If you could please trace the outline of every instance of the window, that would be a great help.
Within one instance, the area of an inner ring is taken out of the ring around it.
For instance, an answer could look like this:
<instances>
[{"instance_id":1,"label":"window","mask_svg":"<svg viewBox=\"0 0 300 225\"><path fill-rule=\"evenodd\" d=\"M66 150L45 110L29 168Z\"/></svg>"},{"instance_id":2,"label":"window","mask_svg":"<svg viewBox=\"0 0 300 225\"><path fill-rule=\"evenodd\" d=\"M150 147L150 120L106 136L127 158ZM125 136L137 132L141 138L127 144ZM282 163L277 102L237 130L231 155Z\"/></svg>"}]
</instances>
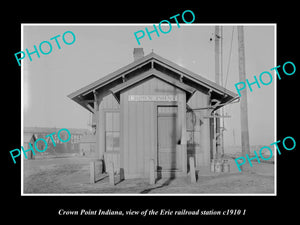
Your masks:
<instances>
[{"instance_id":1,"label":"window","mask_svg":"<svg viewBox=\"0 0 300 225\"><path fill-rule=\"evenodd\" d=\"M119 151L120 149L120 113L117 111L107 111L105 114L105 150L108 151Z\"/></svg>"}]
</instances>

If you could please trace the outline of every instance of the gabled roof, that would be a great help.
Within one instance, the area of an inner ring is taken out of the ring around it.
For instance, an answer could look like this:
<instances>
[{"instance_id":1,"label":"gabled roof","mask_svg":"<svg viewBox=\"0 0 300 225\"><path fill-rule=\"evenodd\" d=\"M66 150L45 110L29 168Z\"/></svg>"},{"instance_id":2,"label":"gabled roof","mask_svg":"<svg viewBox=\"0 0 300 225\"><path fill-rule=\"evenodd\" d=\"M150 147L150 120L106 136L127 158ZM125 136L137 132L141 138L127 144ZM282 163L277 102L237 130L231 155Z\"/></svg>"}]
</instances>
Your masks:
<instances>
[{"instance_id":1,"label":"gabled roof","mask_svg":"<svg viewBox=\"0 0 300 225\"><path fill-rule=\"evenodd\" d=\"M137 66L141 66L145 63L148 62L149 59L153 58L153 54L155 53L151 53L146 56L135 61L111 73L105 76L86 86L68 95L68 97L72 99L77 96L81 94L85 94L87 92L94 90L95 88L99 88L112 81L122 76L123 74L128 73L134 70Z\"/></svg>"},{"instance_id":2,"label":"gabled roof","mask_svg":"<svg viewBox=\"0 0 300 225\"><path fill-rule=\"evenodd\" d=\"M189 93L188 98L196 91L196 89L185 84L157 70L153 68L150 68L152 69L146 71L135 77L131 79L127 82L122 83L110 89L110 91L114 94L118 101L119 99L120 101L120 91L121 91L127 88L152 76L154 76L163 80L168 83L173 85L186 92Z\"/></svg>"},{"instance_id":3,"label":"gabled roof","mask_svg":"<svg viewBox=\"0 0 300 225\"><path fill-rule=\"evenodd\" d=\"M105 86L121 78L125 78L129 74L150 63L155 63L175 73L180 75L181 77L207 89L214 93L218 94L220 96L226 96L225 102L237 97L237 95L229 90L199 75L180 66L175 63L168 60L152 52L151 53L111 73L99 79L88 85L83 87L67 96L90 111L90 107L87 107L87 103L82 100L82 96L86 96L94 91L100 90ZM142 78L139 76L149 76L153 75L157 76L162 77L167 81L167 79L171 82L174 82L178 87L184 85L186 89L187 87L191 88L191 86L178 81L176 83L173 78L172 81L163 74L159 71L155 70L154 72L151 67L152 74L149 72L139 74L136 78L132 78L128 80L122 79L127 81L121 84L117 83L115 87L110 87L111 91L116 93L119 88L124 88L131 84L140 81Z\"/></svg>"}]
</instances>

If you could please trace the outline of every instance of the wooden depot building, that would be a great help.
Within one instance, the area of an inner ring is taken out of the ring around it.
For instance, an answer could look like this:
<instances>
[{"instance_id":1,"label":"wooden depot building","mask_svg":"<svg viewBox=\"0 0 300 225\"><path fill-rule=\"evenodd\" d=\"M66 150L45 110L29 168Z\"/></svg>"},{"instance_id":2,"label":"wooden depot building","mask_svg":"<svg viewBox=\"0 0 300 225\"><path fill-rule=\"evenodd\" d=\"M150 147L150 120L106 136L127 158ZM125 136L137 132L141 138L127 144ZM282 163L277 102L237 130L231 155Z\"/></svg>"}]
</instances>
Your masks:
<instances>
[{"instance_id":1,"label":"wooden depot building","mask_svg":"<svg viewBox=\"0 0 300 225\"><path fill-rule=\"evenodd\" d=\"M115 171L122 171L124 178L138 178L149 177L149 160L154 160L156 173L164 176L169 174L178 175L188 174L188 158L193 156L196 168L210 167L211 160L215 157L215 120L212 116L217 109L236 99L237 95L221 86L170 61L152 52L145 56L142 48L134 48L134 61L128 65L117 70L72 93L67 96L73 100L93 114L95 130L97 159L103 160L105 169L109 162L113 162Z\"/></svg>"}]
</instances>

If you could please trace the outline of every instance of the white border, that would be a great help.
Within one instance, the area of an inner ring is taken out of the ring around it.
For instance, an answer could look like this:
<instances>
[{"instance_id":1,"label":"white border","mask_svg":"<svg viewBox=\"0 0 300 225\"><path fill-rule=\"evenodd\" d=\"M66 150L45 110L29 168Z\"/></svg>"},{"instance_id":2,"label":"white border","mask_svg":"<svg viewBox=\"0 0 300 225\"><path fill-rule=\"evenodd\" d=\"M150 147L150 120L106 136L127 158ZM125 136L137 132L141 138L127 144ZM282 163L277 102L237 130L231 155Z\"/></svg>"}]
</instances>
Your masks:
<instances>
[{"instance_id":1,"label":"white border","mask_svg":"<svg viewBox=\"0 0 300 225\"><path fill-rule=\"evenodd\" d=\"M256 193L251 193L229 194L225 193L223 194L219 193L199 194L156 194L135 194L131 193L125 194L119 194L109 193L105 194L101 193L97 194L88 194L84 193L80 194L73 194L45 193L41 194L27 193L24 194L23 189L24 191L23 169L24 167L23 162L24 158L22 153L21 155L21 196L139 196L143 197L152 196L277 196L277 154L274 154L274 193L266 193L262 194ZM147 26L158 25L158 23L136 23L124 24L116 23L112 24L108 23L97 23L93 24L79 23L56 23L21 23L21 50L24 49L23 42L23 37L24 26ZM224 24L220 23L205 23L201 24L197 23L192 23L190 24L180 24L180 26L214 26L218 25L223 26L236 26L240 25L247 26L274 26L274 68L277 64L277 23L228 23ZM24 89L23 87L24 83L23 76L23 61L21 61L21 143L20 147L24 143L23 136L24 132L23 131L23 93ZM274 142L276 142L277 138L277 79L275 79L274 90L274 102L275 100L274 109L274 125ZM171 23L172 25L177 23ZM165 24L161 24L164 26Z\"/></svg>"},{"instance_id":2,"label":"white border","mask_svg":"<svg viewBox=\"0 0 300 225\"><path fill-rule=\"evenodd\" d=\"M274 87L274 142L278 141L277 140L277 79L273 79L275 80ZM274 145L274 153L276 152L276 154L274 154L274 159L275 164L274 165L274 193L277 197L277 152ZM277 65L277 24L275 24L274 29L274 67L278 66Z\"/></svg>"},{"instance_id":3,"label":"white border","mask_svg":"<svg viewBox=\"0 0 300 225\"><path fill-rule=\"evenodd\" d=\"M23 101L24 97L23 95L24 91L24 81L23 66L23 62L21 59L21 142L20 146L23 146L24 140L24 136L23 138L24 132L23 126L24 120L23 122L24 116L24 105ZM23 187L24 182L23 177L23 167L24 167L23 163L24 157L22 153L21 155L21 196L26 195L23 191L24 189L24 185ZM23 33L24 29L23 28L23 24L21 24L21 50L24 49L23 40ZM22 151L21 148L20 151Z\"/></svg>"}]
</instances>

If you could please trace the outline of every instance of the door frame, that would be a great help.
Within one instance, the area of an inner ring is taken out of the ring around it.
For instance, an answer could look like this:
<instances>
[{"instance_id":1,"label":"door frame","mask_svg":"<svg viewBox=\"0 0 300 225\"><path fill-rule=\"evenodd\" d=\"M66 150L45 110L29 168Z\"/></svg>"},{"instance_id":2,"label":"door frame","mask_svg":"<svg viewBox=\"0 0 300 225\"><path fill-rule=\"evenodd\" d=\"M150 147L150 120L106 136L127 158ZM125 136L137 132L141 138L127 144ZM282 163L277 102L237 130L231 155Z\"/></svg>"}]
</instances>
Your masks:
<instances>
[{"instance_id":1,"label":"door frame","mask_svg":"<svg viewBox=\"0 0 300 225\"><path fill-rule=\"evenodd\" d=\"M154 119L154 126L153 133L155 150L154 154L155 170L156 175L158 175L158 173L162 173L164 172L168 173L173 172L177 174L175 175L185 175L186 170L185 169L186 165L187 167L187 162L185 161L186 157L184 157L184 154L186 154L186 150L185 152L184 149L180 144L176 145L176 147L179 147L181 152L178 156L181 157L181 162L182 168L181 166L180 170L176 170L164 171L158 170L158 120L158 107L161 106L177 106L178 110L177 114L177 118L179 126L180 126L180 121L181 120L186 120L185 115L181 114L183 105L180 101L174 102L158 102L154 103L153 111ZM185 121L183 121L181 123L185 125ZM183 127L181 124L181 129L183 129Z\"/></svg>"},{"instance_id":2,"label":"door frame","mask_svg":"<svg viewBox=\"0 0 300 225\"><path fill-rule=\"evenodd\" d=\"M174 169L158 169L159 159L159 150L160 152L159 143L159 136L158 138L159 132L159 128L158 121L159 115L158 111L159 107L173 107L177 109L175 120L176 118L176 127L175 125L176 131L175 129L176 135L176 140L180 138L179 137L180 133L178 133L179 125L180 127L179 118L179 109L177 104L171 104L173 105L168 104L166 105L158 105L157 108L157 129L156 138L157 136L157 156L156 161L157 159L157 165L156 167L157 171L174 172L178 172L182 170L181 166L177 167ZM175 146L175 150L176 162L180 157L180 166L182 163L182 159L181 159L179 153L177 152L178 146L177 148L178 143L176 142L174 146ZM168 113L167 115L160 117L169 117ZM170 117L172 117L171 115L170 113Z\"/></svg>"}]
</instances>

